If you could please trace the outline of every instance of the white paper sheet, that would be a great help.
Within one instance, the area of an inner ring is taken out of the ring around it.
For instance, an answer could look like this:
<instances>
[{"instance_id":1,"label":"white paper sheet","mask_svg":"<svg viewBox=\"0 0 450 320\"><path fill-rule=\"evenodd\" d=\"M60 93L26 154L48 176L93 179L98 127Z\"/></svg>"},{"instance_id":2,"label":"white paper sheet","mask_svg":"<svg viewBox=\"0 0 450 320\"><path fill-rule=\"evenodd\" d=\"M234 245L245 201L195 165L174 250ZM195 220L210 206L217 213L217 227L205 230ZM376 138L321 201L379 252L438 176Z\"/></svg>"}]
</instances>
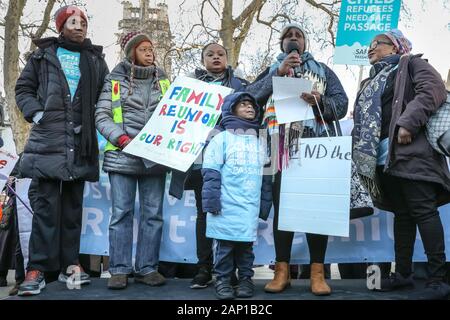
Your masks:
<instances>
[{"instance_id":1,"label":"white paper sheet","mask_svg":"<svg viewBox=\"0 0 450 320\"><path fill-rule=\"evenodd\" d=\"M310 93L313 85L311 81L302 78L280 77L273 77L273 96L278 124L281 124L311 119L314 119L314 115L312 107L304 100L300 98L302 93Z\"/></svg>"}]
</instances>

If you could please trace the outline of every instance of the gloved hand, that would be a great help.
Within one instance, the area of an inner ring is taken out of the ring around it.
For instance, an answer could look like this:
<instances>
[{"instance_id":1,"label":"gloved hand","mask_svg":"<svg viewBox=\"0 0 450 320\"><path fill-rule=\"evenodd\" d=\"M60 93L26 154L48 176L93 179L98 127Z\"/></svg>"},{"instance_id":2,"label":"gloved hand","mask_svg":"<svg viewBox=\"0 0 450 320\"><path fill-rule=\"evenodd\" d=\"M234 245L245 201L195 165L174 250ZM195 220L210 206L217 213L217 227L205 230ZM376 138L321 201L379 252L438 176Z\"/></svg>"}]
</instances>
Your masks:
<instances>
[{"instance_id":1,"label":"gloved hand","mask_svg":"<svg viewBox=\"0 0 450 320\"><path fill-rule=\"evenodd\" d=\"M132 140L129 136L125 135L121 135L118 140L118 144L119 148L123 150Z\"/></svg>"}]
</instances>

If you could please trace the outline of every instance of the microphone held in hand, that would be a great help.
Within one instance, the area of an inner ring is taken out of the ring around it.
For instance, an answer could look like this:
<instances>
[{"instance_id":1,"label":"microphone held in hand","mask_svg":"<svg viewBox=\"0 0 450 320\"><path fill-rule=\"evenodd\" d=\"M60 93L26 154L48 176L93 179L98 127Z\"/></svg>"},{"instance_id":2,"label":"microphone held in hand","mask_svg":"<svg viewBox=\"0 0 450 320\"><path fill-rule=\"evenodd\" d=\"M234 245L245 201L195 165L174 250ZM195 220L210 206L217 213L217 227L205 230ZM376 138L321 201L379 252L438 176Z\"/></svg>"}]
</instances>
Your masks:
<instances>
[{"instance_id":1,"label":"microphone held in hand","mask_svg":"<svg viewBox=\"0 0 450 320\"><path fill-rule=\"evenodd\" d=\"M289 54L293 52L297 52L300 56L301 55L300 48L296 42L292 41L287 44L287 51L286 49L287 54ZM302 77L303 71L302 73L302 68L301 66L297 66L293 68L295 77L299 78Z\"/></svg>"}]
</instances>

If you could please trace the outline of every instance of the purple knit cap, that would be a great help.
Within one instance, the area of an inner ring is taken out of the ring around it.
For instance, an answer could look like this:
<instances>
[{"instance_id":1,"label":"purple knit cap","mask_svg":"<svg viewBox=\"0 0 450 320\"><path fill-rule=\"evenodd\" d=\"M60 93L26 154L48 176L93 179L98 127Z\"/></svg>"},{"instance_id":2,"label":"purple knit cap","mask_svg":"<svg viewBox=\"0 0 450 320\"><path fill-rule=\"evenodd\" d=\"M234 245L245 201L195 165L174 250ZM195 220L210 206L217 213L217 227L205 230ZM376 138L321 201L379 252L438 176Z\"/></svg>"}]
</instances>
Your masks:
<instances>
[{"instance_id":1,"label":"purple knit cap","mask_svg":"<svg viewBox=\"0 0 450 320\"><path fill-rule=\"evenodd\" d=\"M397 48L399 54L407 54L411 52L412 48L412 44L403 34L399 29L393 29L389 31L384 33L384 35L388 37L392 42L395 47L396 48Z\"/></svg>"}]
</instances>

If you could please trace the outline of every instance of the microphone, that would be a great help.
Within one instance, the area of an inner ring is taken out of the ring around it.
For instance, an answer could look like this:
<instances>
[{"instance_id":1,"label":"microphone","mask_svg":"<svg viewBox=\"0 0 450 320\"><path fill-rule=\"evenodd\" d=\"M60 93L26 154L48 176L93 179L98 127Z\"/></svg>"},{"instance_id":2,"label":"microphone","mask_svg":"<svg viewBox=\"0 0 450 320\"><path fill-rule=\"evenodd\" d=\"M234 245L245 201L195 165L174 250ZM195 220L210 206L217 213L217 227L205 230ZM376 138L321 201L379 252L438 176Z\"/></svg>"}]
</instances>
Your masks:
<instances>
[{"instance_id":1,"label":"microphone","mask_svg":"<svg viewBox=\"0 0 450 320\"><path fill-rule=\"evenodd\" d=\"M300 56L301 54L300 49L297 43L293 41L290 41L287 45L287 51L286 49L287 54L289 54L293 52L297 52ZM299 78L302 77L303 72L302 71L302 67L300 66L298 66L293 68L295 77Z\"/></svg>"}]
</instances>

